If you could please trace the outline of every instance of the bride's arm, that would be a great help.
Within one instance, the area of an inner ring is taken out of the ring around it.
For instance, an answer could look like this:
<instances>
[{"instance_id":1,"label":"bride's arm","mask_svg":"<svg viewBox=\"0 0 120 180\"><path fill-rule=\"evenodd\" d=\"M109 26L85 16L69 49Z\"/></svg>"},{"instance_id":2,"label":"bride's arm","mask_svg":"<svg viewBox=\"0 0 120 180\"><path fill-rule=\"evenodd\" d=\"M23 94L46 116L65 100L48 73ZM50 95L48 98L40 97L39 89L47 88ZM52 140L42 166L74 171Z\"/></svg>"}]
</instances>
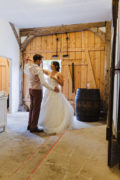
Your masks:
<instances>
[{"instance_id":1,"label":"bride's arm","mask_svg":"<svg viewBox=\"0 0 120 180\"><path fill-rule=\"evenodd\" d=\"M63 86L64 82L63 84L63 77L61 73L58 73L57 78L53 76L49 76L56 81L56 82L62 86Z\"/></svg>"},{"instance_id":2,"label":"bride's arm","mask_svg":"<svg viewBox=\"0 0 120 180\"><path fill-rule=\"evenodd\" d=\"M43 69L43 73L47 75L50 75L50 71L46 70Z\"/></svg>"}]
</instances>

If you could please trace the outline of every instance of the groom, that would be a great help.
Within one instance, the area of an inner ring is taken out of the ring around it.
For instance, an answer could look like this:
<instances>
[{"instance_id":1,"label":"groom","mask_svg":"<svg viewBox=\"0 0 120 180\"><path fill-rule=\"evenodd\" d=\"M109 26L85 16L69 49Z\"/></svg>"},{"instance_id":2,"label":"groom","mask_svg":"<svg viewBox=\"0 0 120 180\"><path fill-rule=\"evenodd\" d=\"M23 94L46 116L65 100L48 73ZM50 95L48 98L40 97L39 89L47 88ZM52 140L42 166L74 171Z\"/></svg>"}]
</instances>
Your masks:
<instances>
[{"instance_id":1,"label":"groom","mask_svg":"<svg viewBox=\"0 0 120 180\"><path fill-rule=\"evenodd\" d=\"M40 132L44 131L40 129L39 130L37 126L39 117L41 104L42 98L42 86L44 86L49 89L56 92L60 92L59 91L57 87L54 87L54 88L47 84L46 80L45 82L43 71L41 67L40 66L42 63L42 56L38 54L35 54L33 57L33 61L34 63L30 66L27 64L25 66L25 73L29 73L30 85L29 93L30 95L30 103L29 120L27 129L31 131L29 132ZM28 61L30 59L26 59L26 64Z\"/></svg>"}]
</instances>

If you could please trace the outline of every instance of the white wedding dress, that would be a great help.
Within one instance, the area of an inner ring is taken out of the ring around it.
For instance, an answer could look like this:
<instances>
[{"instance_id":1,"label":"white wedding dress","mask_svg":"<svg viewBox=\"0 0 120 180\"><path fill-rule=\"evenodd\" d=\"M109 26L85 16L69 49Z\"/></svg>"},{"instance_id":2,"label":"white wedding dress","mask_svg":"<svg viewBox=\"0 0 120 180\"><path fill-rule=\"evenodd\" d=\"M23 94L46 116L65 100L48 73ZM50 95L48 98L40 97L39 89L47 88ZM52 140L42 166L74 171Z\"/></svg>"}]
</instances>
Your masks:
<instances>
[{"instance_id":1,"label":"white wedding dress","mask_svg":"<svg viewBox=\"0 0 120 180\"><path fill-rule=\"evenodd\" d=\"M72 124L74 115L74 111L71 105L62 93L61 91L58 93L55 92L48 89L46 89L45 92L42 102L41 107L39 121L39 125L43 127L45 132L48 134L55 133L60 133L64 131L66 129L72 129ZM52 79L48 76L47 81L48 79L48 84L53 87L57 86L57 87L59 86L57 82L56 81Z\"/></svg>"}]
</instances>

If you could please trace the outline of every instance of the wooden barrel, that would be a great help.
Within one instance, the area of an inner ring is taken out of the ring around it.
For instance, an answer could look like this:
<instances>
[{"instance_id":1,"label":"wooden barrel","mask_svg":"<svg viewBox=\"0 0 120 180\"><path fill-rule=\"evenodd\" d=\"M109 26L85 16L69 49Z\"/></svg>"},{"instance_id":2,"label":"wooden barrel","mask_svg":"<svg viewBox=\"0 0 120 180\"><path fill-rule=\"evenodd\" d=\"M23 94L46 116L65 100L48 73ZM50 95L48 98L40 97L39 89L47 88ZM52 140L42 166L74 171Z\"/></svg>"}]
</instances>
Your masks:
<instances>
[{"instance_id":1,"label":"wooden barrel","mask_svg":"<svg viewBox=\"0 0 120 180\"><path fill-rule=\"evenodd\" d=\"M75 108L76 116L77 120L89 122L96 121L99 119L100 107L100 93L99 89L77 89L75 100Z\"/></svg>"}]
</instances>

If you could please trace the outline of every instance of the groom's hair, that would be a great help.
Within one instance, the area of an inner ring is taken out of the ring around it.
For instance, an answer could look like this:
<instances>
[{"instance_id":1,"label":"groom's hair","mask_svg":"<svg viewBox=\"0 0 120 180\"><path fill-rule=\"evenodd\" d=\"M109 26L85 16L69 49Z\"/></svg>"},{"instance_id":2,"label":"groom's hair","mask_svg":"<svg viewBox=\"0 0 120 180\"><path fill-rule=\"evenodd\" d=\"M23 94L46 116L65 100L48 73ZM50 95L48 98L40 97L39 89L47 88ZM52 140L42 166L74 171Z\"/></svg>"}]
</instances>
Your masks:
<instances>
[{"instance_id":1,"label":"groom's hair","mask_svg":"<svg viewBox=\"0 0 120 180\"><path fill-rule=\"evenodd\" d=\"M59 62L55 61L52 62L52 63L55 67L56 71L58 71L59 73L60 67Z\"/></svg>"},{"instance_id":2,"label":"groom's hair","mask_svg":"<svg viewBox=\"0 0 120 180\"><path fill-rule=\"evenodd\" d=\"M36 62L38 60L42 60L43 56L42 56L39 54L35 54L33 57L33 61Z\"/></svg>"}]
</instances>

